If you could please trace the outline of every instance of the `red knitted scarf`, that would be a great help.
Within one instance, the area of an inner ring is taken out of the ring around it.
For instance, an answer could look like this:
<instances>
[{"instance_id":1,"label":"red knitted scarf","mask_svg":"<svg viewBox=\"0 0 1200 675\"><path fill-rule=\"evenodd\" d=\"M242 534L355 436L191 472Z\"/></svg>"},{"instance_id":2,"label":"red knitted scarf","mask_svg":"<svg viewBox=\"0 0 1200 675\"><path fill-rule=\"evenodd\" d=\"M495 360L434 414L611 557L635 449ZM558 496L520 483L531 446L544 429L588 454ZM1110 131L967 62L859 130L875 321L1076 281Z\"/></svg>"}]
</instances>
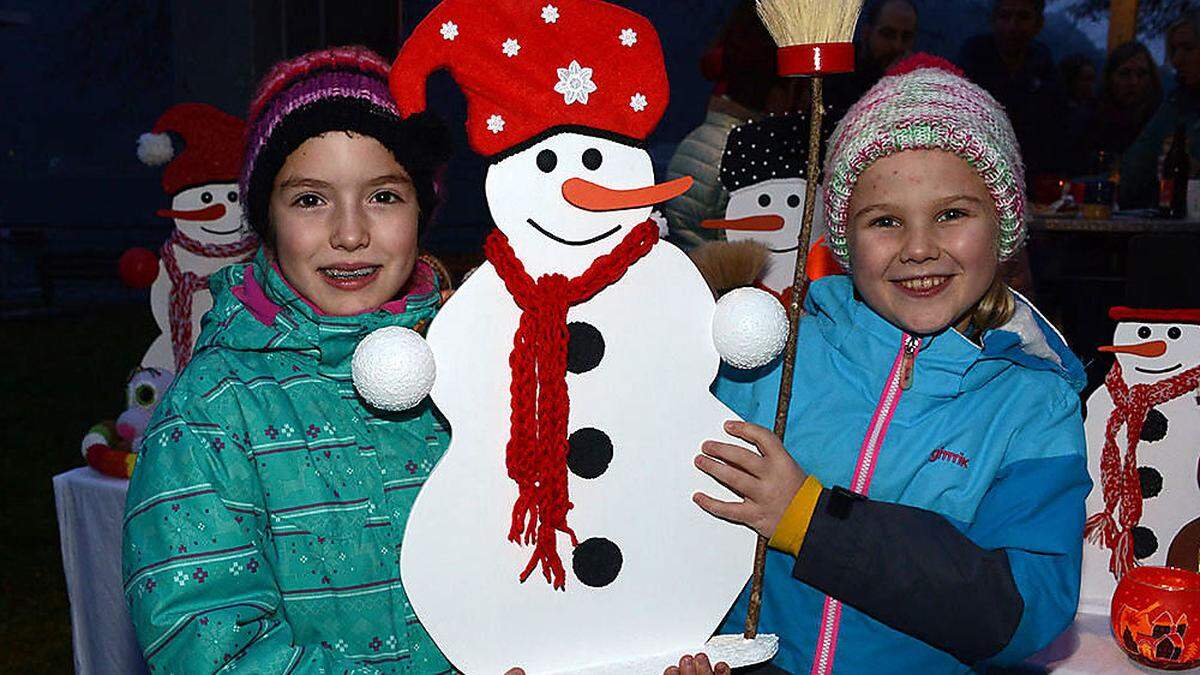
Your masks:
<instances>
[{"instance_id":1,"label":"red knitted scarf","mask_svg":"<svg viewBox=\"0 0 1200 675\"><path fill-rule=\"evenodd\" d=\"M188 237L176 228L171 236L162 246L160 254L172 285L169 303L169 319L175 367L175 373L179 373L191 358L192 344L192 318L193 298L196 291L208 288L208 277L182 271L178 265L173 246L178 246L193 254L209 258L234 258L230 263L247 261L258 247L258 240L253 234L231 244L205 244Z\"/></svg>"},{"instance_id":2,"label":"red knitted scarf","mask_svg":"<svg viewBox=\"0 0 1200 675\"><path fill-rule=\"evenodd\" d=\"M1141 432L1149 409L1179 397L1197 388L1200 383L1200 365L1161 381L1128 387L1123 378L1119 364L1115 363L1105 379L1105 385L1114 403L1114 408L1107 421L1100 465L1104 509L1088 518L1085 525L1085 536L1094 543L1101 543L1111 550L1110 570L1118 580L1134 565L1132 530L1141 519L1142 501L1136 454ZM1123 425L1126 429L1126 449L1123 461L1115 438ZM1113 516L1119 507L1119 516Z\"/></svg>"},{"instance_id":3,"label":"red knitted scarf","mask_svg":"<svg viewBox=\"0 0 1200 675\"><path fill-rule=\"evenodd\" d=\"M569 400L566 381L568 333L567 314L569 307L584 302L622 277L633 264L647 254L658 238L658 226L651 220L634 227L611 252L596 259L584 273L571 279L561 274L545 274L534 281L514 253L506 237L496 229L489 235L484 246L486 255L522 312L509 359L512 374L510 392L511 400L510 435L505 452L508 475L516 482L520 491L512 511L509 541L535 544L534 551L520 578L523 583L540 562L545 579L559 589L565 588L564 569L556 548L557 531L567 533L573 546L579 544L567 521L567 512L572 506L568 497L567 466Z\"/></svg>"}]
</instances>

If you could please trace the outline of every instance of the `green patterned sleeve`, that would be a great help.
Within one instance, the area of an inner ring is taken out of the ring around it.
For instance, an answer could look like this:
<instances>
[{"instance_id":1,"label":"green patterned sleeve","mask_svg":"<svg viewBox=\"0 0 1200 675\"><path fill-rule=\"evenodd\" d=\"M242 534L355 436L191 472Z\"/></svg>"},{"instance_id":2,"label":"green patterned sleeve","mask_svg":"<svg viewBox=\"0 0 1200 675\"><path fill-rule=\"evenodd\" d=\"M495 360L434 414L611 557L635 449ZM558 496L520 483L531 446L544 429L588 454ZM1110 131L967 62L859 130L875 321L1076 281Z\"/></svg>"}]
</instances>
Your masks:
<instances>
[{"instance_id":1,"label":"green patterned sleeve","mask_svg":"<svg viewBox=\"0 0 1200 675\"><path fill-rule=\"evenodd\" d=\"M158 415L147 435L128 493L124 526L123 561L124 592L145 658L160 673L209 673L226 670L261 673L377 673L374 669L336 658L331 650L321 645L297 644L281 608L281 594L261 549L266 520L260 483L245 449L244 437L202 417L166 411Z\"/></svg>"}]
</instances>

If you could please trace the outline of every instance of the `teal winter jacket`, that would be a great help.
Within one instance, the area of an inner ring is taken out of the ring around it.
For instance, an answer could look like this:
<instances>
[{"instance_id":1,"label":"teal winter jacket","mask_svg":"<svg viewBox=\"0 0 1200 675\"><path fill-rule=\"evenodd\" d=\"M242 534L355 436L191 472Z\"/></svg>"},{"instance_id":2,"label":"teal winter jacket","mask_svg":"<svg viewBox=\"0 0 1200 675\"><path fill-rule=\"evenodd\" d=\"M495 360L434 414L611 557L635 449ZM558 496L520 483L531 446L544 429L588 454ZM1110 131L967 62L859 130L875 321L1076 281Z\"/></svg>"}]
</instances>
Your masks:
<instances>
[{"instance_id":1,"label":"teal winter jacket","mask_svg":"<svg viewBox=\"0 0 1200 675\"><path fill-rule=\"evenodd\" d=\"M398 561L405 523L416 493L445 448L448 435L427 403L403 414L387 414L364 407L351 383L350 362L356 344L370 331L385 326L419 327L433 316L440 300L435 276L419 262L404 296L377 311L350 317L321 316L290 288L261 252L251 265L227 267L211 279L215 306L205 317L194 356L154 413L128 493L124 529L124 590L143 652L158 673L244 672L249 673L436 673L450 667L417 620L401 586Z\"/></svg>"},{"instance_id":2,"label":"teal winter jacket","mask_svg":"<svg viewBox=\"0 0 1200 675\"><path fill-rule=\"evenodd\" d=\"M809 314L801 321L794 384L784 445L802 467L824 486L796 557L772 549L768 555L760 631L779 634L782 646L774 664L790 672L881 673L959 673L1023 660L1046 645L1073 620L1078 598L1085 497L1090 489L1078 393L1084 382L1082 367L1050 325L1019 295L1015 316L1005 326L985 333L980 348L952 329L921 340L904 334L856 298L849 278L837 275L813 283L806 302ZM721 377L716 386L718 396L748 420L771 428L780 378L778 363L759 372ZM741 631L747 599L743 593L723 627L725 632Z\"/></svg>"}]
</instances>

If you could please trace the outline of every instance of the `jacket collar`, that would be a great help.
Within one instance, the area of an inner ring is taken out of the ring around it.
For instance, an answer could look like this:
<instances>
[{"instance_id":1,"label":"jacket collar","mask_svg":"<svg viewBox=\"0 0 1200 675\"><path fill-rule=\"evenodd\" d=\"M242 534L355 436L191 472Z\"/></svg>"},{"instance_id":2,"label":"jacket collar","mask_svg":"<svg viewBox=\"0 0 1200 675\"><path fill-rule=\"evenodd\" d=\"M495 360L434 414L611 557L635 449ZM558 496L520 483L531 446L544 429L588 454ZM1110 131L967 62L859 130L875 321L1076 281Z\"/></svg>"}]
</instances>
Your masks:
<instances>
[{"instance_id":1,"label":"jacket collar","mask_svg":"<svg viewBox=\"0 0 1200 675\"><path fill-rule=\"evenodd\" d=\"M1000 328L985 332L981 348L952 328L922 338L912 385L913 390L930 396L953 397L963 392L980 388L1007 370L1016 367L1054 372L1079 391L1086 380L1082 366L1066 345L1064 340L1023 296L1014 294L1018 308L1012 320ZM902 344L903 332L856 298L850 276L839 275L816 280L810 287L805 307L817 322L818 329L828 342L862 370L868 381L884 380Z\"/></svg>"}]
</instances>

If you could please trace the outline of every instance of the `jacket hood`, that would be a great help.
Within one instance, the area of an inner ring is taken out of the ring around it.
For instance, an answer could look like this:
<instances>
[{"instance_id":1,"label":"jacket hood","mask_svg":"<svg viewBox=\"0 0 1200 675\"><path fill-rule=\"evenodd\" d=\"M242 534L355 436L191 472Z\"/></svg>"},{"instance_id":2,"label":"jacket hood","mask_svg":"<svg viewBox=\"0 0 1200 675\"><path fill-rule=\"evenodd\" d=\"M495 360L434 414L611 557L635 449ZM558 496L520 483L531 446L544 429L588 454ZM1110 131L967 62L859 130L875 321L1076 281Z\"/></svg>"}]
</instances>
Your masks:
<instances>
[{"instance_id":1,"label":"jacket hood","mask_svg":"<svg viewBox=\"0 0 1200 675\"><path fill-rule=\"evenodd\" d=\"M1016 308L1013 316L1004 326L983 333L981 348L951 328L922 339L916 366L915 389L932 395L951 396L981 387L1006 371L1015 368L1053 373L1078 393L1087 384L1084 369L1061 335L1026 298L1013 291ZM851 360L867 368L883 359L890 364L903 338L903 332L856 298L850 276L839 275L820 279L811 285L805 303L807 312L815 318L821 332L831 344Z\"/></svg>"},{"instance_id":2,"label":"jacket hood","mask_svg":"<svg viewBox=\"0 0 1200 675\"><path fill-rule=\"evenodd\" d=\"M210 287L215 307L204 317L202 331L196 346L197 354L210 347L218 346L237 351L296 353L316 361L320 371L340 374L349 373L350 359L359 341L369 333L384 326L399 326L420 329L436 313L440 300L436 275L426 263L418 259L409 280L397 298L374 310L351 316L332 316L324 314L294 290L260 249L250 264L228 266L210 277Z\"/></svg>"}]
</instances>

